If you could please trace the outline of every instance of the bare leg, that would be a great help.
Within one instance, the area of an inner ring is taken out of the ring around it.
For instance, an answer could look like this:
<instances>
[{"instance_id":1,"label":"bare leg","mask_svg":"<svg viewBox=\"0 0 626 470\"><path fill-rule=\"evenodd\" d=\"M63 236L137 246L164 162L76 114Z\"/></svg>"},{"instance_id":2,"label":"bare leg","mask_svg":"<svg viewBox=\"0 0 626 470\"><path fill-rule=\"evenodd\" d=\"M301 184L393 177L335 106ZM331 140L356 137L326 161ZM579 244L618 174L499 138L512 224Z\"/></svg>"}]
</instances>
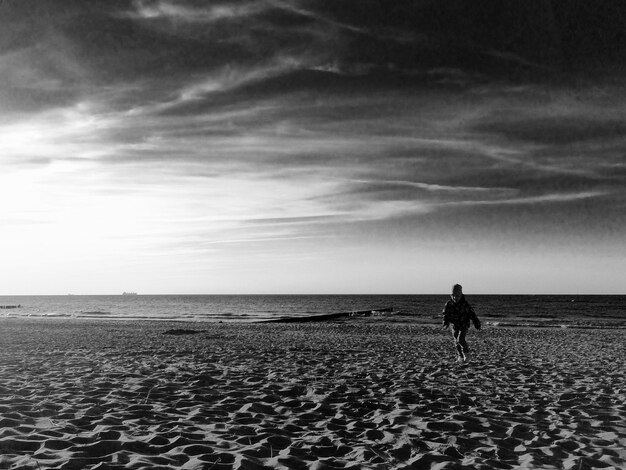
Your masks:
<instances>
[{"instance_id":1,"label":"bare leg","mask_svg":"<svg viewBox=\"0 0 626 470\"><path fill-rule=\"evenodd\" d=\"M467 343L465 339L467 333L467 329L458 329L453 326L451 326L453 337L455 342L455 346L457 353L457 358L461 360L465 360L465 355L469 350Z\"/></svg>"},{"instance_id":2,"label":"bare leg","mask_svg":"<svg viewBox=\"0 0 626 470\"><path fill-rule=\"evenodd\" d=\"M458 342L462 348L463 353L466 354L469 352L469 348L467 343L466 340L466 335L468 331L467 329L462 329L460 332L458 339Z\"/></svg>"}]
</instances>

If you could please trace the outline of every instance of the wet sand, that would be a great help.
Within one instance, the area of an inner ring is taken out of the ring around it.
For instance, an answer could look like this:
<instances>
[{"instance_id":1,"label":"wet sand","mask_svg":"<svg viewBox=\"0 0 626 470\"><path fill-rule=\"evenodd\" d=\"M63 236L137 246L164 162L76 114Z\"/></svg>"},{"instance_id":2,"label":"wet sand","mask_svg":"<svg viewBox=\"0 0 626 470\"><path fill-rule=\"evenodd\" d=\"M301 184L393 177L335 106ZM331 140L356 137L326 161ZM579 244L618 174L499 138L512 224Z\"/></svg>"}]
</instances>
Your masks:
<instances>
[{"instance_id":1,"label":"wet sand","mask_svg":"<svg viewBox=\"0 0 626 470\"><path fill-rule=\"evenodd\" d=\"M0 469L156 469L364 468L469 469L513 468L574 469L626 467L626 353L623 329L487 328L467 336L473 353L469 362L457 365L448 332L396 318L392 322L383 317L332 323L298 324L169 324L154 322L4 319L0 320ZM163 334L170 329L199 330L194 334Z\"/></svg>"}]
</instances>

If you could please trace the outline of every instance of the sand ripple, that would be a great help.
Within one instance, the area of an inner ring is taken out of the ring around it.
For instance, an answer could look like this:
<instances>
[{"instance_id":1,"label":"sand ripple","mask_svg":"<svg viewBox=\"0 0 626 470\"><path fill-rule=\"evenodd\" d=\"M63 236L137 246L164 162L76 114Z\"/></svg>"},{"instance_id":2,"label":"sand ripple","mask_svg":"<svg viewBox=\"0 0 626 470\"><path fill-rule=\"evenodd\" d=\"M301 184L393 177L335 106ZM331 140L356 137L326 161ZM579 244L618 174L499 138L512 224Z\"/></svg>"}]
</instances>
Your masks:
<instances>
[{"instance_id":1,"label":"sand ripple","mask_svg":"<svg viewBox=\"0 0 626 470\"><path fill-rule=\"evenodd\" d=\"M616 330L491 329L472 336L470 343L478 349L469 364L452 363L453 348L447 335L430 327L371 320L319 325L203 325L204 330L193 335L162 335L169 327L162 324L6 319L0 329L3 352L0 363L0 468L45 469L244 469L289 468L297 469L396 468L436 469L549 468L561 469L622 468L626 467L626 389L623 332Z\"/></svg>"}]
</instances>

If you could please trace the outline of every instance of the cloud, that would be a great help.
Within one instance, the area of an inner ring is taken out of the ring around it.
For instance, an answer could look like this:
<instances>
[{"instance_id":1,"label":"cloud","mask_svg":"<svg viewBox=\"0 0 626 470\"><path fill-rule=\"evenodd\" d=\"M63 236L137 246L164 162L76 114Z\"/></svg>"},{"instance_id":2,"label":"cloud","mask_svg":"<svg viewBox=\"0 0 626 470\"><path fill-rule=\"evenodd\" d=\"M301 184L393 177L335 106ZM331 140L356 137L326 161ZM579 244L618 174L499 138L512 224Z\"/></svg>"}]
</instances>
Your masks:
<instances>
[{"instance_id":1,"label":"cloud","mask_svg":"<svg viewBox=\"0 0 626 470\"><path fill-rule=\"evenodd\" d=\"M101 134L111 125L111 120L99 115L86 103L79 103L68 107L59 107L25 116L5 124L0 124L0 164L7 170L18 167L27 166L45 166L58 162L64 162L97 159L103 152L106 141Z\"/></svg>"},{"instance_id":2,"label":"cloud","mask_svg":"<svg viewBox=\"0 0 626 470\"><path fill-rule=\"evenodd\" d=\"M439 201L474 199L478 197L489 197L493 200L509 197L519 191L517 189L507 188L496 188L452 186L422 183L417 181L387 181L383 179L361 180L351 180L347 179L343 185L344 189L337 196L341 195L345 198L357 201L386 201L390 202L411 201L421 204Z\"/></svg>"},{"instance_id":3,"label":"cloud","mask_svg":"<svg viewBox=\"0 0 626 470\"><path fill-rule=\"evenodd\" d=\"M3 107L3 114L14 114L38 112L57 107L69 106L85 94L86 90L81 86L85 77L81 66L63 51L64 43L59 39L43 44L20 47L0 54L0 80L3 84L0 88L0 102Z\"/></svg>"},{"instance_id":4,"label":"cloud","mask_svg":"<svg viewBox=\"0 0 626 470\"><path fill-rule=\"evenodd\" d=\"M430 192L437 192L461 194L482 194L489 193L510 194L511 191L515 191L510 188L486 187L454 186L408 181L390 181L385 183L387 183L391 185L404 186L421 189Z\"/></svg>"},{"instance_id":5,"label":"cloud","mask_svg":"<svg viewBox=\"0 0 626 470\"><path fill-rule=\"evenodd\" d=\"M622 119L605 116L596 117L564 115L560 116L536 116L532 118L512 117L496 120L479 124L476 129L483 132L491 132L501 135L507 139L546 145L552 144L556 145L573 144L587 141L602 140L612 140L617 139L626 140L626 122Z\"/></svg>"},{"instance_id":6,"label":"cloud","mask_svg":"<svg viewBox=\"0 0 626 470\"><path fill-rule=\"evenodd\" d=\"M211 23L222 20L229 20L257 14L268 8L268 5L261 2L240 2L236 3L222 2L216 2L211 5L207 5L200 7L179 2L174 2L162 0L137 0L132 3L135 9L127 14L130 18L151 20L156 19L168 19L178 21L193 23Z\"/></svg>"},{"instance_id":7,"label":"cloud","mask_svg":"<svg viewBox=\"0 0 626 470\"><path fill-rule=\"evenodd\" d=\"M163 247L198 253L208 265L211 254L254 253L305 247L317 254L321 238L330 245L351 244L356 248L416 239L403 248L431 243L449 232L459 239L481 234L484 240L498 240L501 233L539 233L559 239L565 226L586 233L606 227L623 228L624 182L623 88L603 82L579 82L578 88L556 84L544 66L553 66L518 26L519 37L509 37L506 30L523 6L516 1L509 14L497 3L480 0L478 7L457 2L335 2L321 1L201 2L164 0L125 2L72 3L60 13L46 3L51 23L37 36L17 26L6 26L27 39L22 46L7 43L8 34L0 33L0 99L6 112L0 119L0 159L4 172L3 196L22 202L0 214L15 227L19 218L43 220L34 210L45 200L45 220L55 227L59 250L71 250L72 243L63 240L64 225L107 250L156 256ZM526 21L538 12L535 4L520 16ZM533 77L517 75L520 68L532 71ZM475 22L484 16L502 22Z\"/></svg>"},{"instance_id":8,"label":"cloud","mask_svg":"<svg viewBox=\"0 0 626 470\"><path fill-rule=\"evenodd\" d=\"M363 223L419 216L450 208L478 208L574 204L617 196L620 181L613 166L601 163L619 162L618 144L614 157L572 156L566 144L516 140L483 125L502 115L500 91L492 92L472 108L464 100L455 102L446 91L426 96L392 90L368 96L368 89L342 87L316 87L305 80L290 87L263 87L268 79L261 68L249 81L259 88L251 88L244 75L242 81L209 90L184 81L170 103L150 105L108 115L112 119L99 132L103 144L109 142L108 149L97 158L120 183L172 177L172 184L191 178L221 190L223 207L244 206L240 220L250 227L264 222L293 226L296 236L305 236L313 227L336 226L358 221ZM531 88L508 102L512 121L518 117L516 106L537 91ZM259 206L233 194L226 182L246 195L255 194ZM532 112L541 117L554 112L538 106ZM277 77L291 76L278 67ZM282 196L276 199L265 197L273 191ZM296 190L298 186L311 188L307 193ZM592 110L596 105L591 101L583 109ZM602 155L603 149L596 148L593 155Z\"/></svg>"},{"instance_id":9,"label":"cloud","mask_svg":"<svg viewBox=\"0 0 626 470\"><path fill-rule=\"evenodd\" d=\"M439 204L445 206L478 206L499 205L503 206L520 205L529 205L546 204L574 202L587 199L598 198L610 195L609 191L590 191L575 193L551 193L535 196L531 196L512 198L504 198L488 200L466 200Z\"/></svg>"},{"instance_id":10,"label":"cloud","mask_svg":"<svg viewBox=\"0 0 626 470\"><path fill-rule=\"evenodd\" d=\"M334 215L309 215L307 216L290 216L266 218L252 218L245 220L246 224L257 225L297 225L316 224L322 222L337 222L340 216Z\"/></svg>"}]
</instances>

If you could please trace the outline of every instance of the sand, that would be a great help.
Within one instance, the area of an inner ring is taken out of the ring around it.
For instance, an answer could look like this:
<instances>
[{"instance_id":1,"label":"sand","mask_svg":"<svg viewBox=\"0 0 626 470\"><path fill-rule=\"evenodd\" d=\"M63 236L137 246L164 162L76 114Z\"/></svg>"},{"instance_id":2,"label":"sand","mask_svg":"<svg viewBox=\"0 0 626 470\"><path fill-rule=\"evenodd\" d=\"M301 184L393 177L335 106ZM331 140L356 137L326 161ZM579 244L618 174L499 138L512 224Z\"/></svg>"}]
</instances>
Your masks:
<instances>
[{"instance_id":1,"label":"sand","mask_svg":"<svg viewBox=\"0 0 626 470\"><path fill-rule=\"evenodd\" d=\"M475 469L508 468L577 469L626 467L626 398L624 330L488 328L467 336L474 351L468 364L456 364L449 334L433 326L375 318L323 324L191 324L25 319L0 320L0 469L250 469L273 468L313 469L356 468ZM194 334L162 334L172 328L201 331Z\"/></svg>"}]
</instances>

